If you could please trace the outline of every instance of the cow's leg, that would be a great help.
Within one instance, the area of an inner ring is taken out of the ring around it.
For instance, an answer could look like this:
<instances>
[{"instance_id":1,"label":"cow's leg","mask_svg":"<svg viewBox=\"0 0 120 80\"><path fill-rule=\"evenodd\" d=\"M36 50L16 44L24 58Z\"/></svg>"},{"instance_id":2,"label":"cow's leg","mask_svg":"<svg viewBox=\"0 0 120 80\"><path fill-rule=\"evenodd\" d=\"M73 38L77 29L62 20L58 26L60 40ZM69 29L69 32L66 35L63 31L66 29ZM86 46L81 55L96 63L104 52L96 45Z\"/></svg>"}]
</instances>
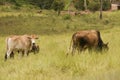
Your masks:
<instances>
[{"instance_id":1,"label":"cow's leg","mask_svg":"<svg viewBox=\"0 0 120 80\"><path fill-rule=\"evenodd\" d=\"M14 58L14 55L13 50L10 55L10 58Z\"/></svg>"},{"instance_id":2,"label":"cow's leg","mask_svg":"<svg viewBox=\"0 0 120 80\"><path fill-rule=\"evenodd\" d=\"M25 53L28 57L29 55L29 50L25 50Z\"/></svg>"},{"instance_id":3,"label":"cow's leg","mask_svg":"<svg viewBox=\"0 0 120 80\"><path fill-rule=\"evenodd\" d=\"M18 51L18 55L20 51L18 49L17 53Z\"/></svg>"},{"instance_id":4,"label":"cow's leg","mask_svg":"<svg viewBox=\"0 0 120 80\"><path fill-rule=\"evenodd\" d=\"M92 53L92 49L93 51L92 47L89 47L88 49L89 53Z\"/></svg>"},{"instance_id":5,"label":"cow's leg","mask_svg":"<svg viewBox=\"0 0 120 80\"><path fill-rule=\"evenodd\" d=\"M66 55L67 57L70 51L70 49L68 49L67 53L66 51Z\"/></svg>"},{"instance_id":6,"label":"cow's leg","mask_svg":"<svg viewBox=\"0 0 120 80\"><path fill-rule=\"evenodd\" d=\"M5 55L5 62L7 59L7 52Z\"/></svg>"},{"instance_id":7,"label":"cow's leg","mask_svg":"<svg viewBox=\"0 0 120 80\"><path fill-rule=\"evenodd\" d=\"M9 49L5 55L5 61L6 61L8 57L9 57L12 52L10 49Z\"/></svg>"},{"instance_id":8,"label":"cow's leg","mask_svg":"<svg viewBox=\"0 0 120 80\"><path fill-rule=\"evenodd\" d=\"M24 51L23 49L22 51L22 57L23 57L25 52Z\"/></svg>"},{"instance_id":9,"label":"cow's leg","mask_svg":"<svg viewBox=\"0 0 120 80\"><path fill-rule=\"evenodd\" d=\"M81 54L83 50L83 47L80 47L79 50Z\"/></svg>"},{"instance_id":10,"label":"cow's leg","mask_svg":"<svg viewBox=\"0 0 120 80\"><path fill-rule=\"evenodd\" d=\"M75 45L73 45L72 48L72 53L71 51L73 57L74 54L77 46Z\"/></svg>"},{"instance_id":11,"label":"cow's leg","mask_svg":"<svg viewBox=\"0 0 120 80\"><path fill-rule=\"evenodd\" d=\"M77 47L78 53L78 55L81 51L81 48L79 47Z\"/></svg>"},{"instance_id":12,"label":"cow's leg","mask_svg":"<svg viewBox=\"0 0 120 80\"><path fill-rule=\"evenodd\" d=\"M72 53L71 48L73 47L70 46L67 51L66 54L67 57L69 53Z\"/></svg>"},{"instance_id":13,"label":"cow's leg","mask_svg":"<svg viewBox=\"0 0 120 80\"><path fill-rule=\"evenodd\" d=\"M40 50L39 46L36 46L36 53L39 53L39 48Z\"/></svg>"},{"instance_id":14,"label":"cow's leg","mask_svg":"<svg viewBox=\"0 0 120 80\"><path fill-rule=\"evenodd\" d=\"M68 49L66 53L66 55L67 57L70 52L70 49Z\"/></svg>"},{"instance_id":15,"label":"cow's leg","mask_svg":"<svg viewBox=\"0 0 120 80\"><path fill-rule=\"evenodd\" d=\"M80 53L85 52L85 50L88 48L84 45L83 45L79 47Z\"/></svg>"},{"instance_id":16,"label":"cow's leg","mask_svg":"<svg viewBox=\"0 0 120 80\"><path fill-rule=\"evenodd\" d=\"M29 56L29 50L27 53L27 56Z\"/></svg>"},{"instance_id":17,"label":"cow's leg","mask_svg":"<svg viewBox=\"0 0 120 80\"><path fill-rule=\"evenodd\" d=\"M82 53L84 46L80 45L79 44L77 48L78 50L78 54L81 53Z\"/></svg>"}]
</instances>

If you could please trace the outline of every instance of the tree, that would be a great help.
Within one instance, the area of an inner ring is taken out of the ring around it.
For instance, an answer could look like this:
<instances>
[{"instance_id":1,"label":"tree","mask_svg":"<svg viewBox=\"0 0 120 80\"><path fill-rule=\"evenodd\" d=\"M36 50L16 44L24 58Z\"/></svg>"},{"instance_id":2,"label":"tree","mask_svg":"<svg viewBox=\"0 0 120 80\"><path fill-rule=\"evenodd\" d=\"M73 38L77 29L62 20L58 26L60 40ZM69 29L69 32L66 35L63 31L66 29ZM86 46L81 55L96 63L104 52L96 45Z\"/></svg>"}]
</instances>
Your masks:
<instances>
[{"instance_id":1,"label":"tree","mask_svg":"<svg viewBox=\"0 0 120 80\"><path fill-rule=\"evenodd\" d=\"M41 9L51 9L51 6L54 0L30 0L31 4L39 6Z\"/></svg>"},{"instance_id":2,"label":"tree","mask_svg":"<svg viewBox=\"0 0 120 80\"><path fill-rule=\"evenodd\" d=\"M100 19L102 19L102 13L103 3L102 5L103 1L101 0L100 1Z\"/></svg>"},{"instance_id":3,"label":"tree","mask_svg":"<svg viewBox=\"0 0 120 80\"><path fill-rule=\"evenodd\" d=\"M77 10L84 10L85 9L84 4L84 0L74 0L74 5Z\"/></svg>"},{"instance_id":4,"label":"tree","mask_svg":"<svg viewBox=\"0 0 120 80\"><path fill-rule=\"evenodd\" d=\"M58 12L58 16L59 15L61 10L63 10L65 5L64 2L65 1L59 0L54 0L54 1L51 8Z\"/></svg>"},{"instance_id":5,"label":"tree","mask_svg":"<svg viewBox=\"0 0 120 80\"><path fill-rule=\"evenodd\" d=\"M90 0L88 6L88 8L89 10L94 12L99 10L100 9L99 5L100 7L100 2L97 0Z\"/></svg>"},{"instance_id":6,"label":"tree","mask_svg":"<svg viewBox=\"0 0 120 80\"><path fill-rule=\"evenodd\" d=\"M87 9L87 0L84 0L84 7L86 11Z\"/></svg>"},{"instance_id":7,"label":"tree","mask_svg":"<svg viewBox=\"0 0 120 80\"><path fill-rule=\"evenodd\" d=\"M103 4L103 10L105 11L110 9L111 7L111 2L108 0L103 0L102 6Z\"/></svg>"}]
</instances>

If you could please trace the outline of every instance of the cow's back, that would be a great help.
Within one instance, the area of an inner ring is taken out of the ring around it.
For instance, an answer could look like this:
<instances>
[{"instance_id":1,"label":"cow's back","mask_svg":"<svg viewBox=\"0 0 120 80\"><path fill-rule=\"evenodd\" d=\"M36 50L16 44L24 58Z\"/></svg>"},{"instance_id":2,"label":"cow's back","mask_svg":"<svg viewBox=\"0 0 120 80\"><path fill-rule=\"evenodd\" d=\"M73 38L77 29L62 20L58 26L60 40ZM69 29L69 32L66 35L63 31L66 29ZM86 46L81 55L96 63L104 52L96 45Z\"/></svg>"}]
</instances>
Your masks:
<instances>
[{"instance_id":1,"label":"cow's back","mask_svg":"<svg viewBox=\"0 0 120 80\"><path fill-rule=\"evenodd\" d=\"M73 43L76 43L79 44L80 46L82 45L83 46L91 47L91 46L98 46L98 43L99 43L100 34L98 34L98 31L97 30L83 30L83 31L78 31L78 32L74 33L74 37L73 37ZM99 35L99 36L98 36Z\"/></svg>"},{"instance_id":2,"label":"cow's back","mask_svg":"<svg viewBox=\"0 0 120 80\"><path fill-rule=\"evenodd\" d=\"M25 49L29 49L31 46L31 40L25 36L11 36L7 38L7 44L10 49L20 49L24 50Z\"/></svg>"}]
</instances>

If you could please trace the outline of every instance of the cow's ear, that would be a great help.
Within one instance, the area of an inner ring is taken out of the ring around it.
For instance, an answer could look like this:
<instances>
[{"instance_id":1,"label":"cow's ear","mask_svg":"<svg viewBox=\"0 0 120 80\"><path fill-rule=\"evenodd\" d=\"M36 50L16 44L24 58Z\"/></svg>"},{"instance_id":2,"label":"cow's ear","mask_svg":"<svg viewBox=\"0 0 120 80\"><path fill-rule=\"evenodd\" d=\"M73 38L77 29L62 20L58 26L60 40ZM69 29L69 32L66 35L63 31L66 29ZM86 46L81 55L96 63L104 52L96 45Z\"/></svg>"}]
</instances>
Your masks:
<instances>
[{"instance_id":1,"label":"cow's ear","mask_svg":"<svg viewBox=\"0 0 120 80\"><path fill-rule=\"evenodd\" d=\"M30 38L37 39L38 39L38 36L34 34L30 36L32 37Z\"/></svg>"},{"instance_id":2,"label":"cow's ear","mask_svg":"<svg viewBox=\"0 0 120 80\"><path fill-rule=\"evenodd\" d=\"M103 46L108 46L109 43L107 42L108 43L104 43Z\"/></svg>"},{"instance_id":3,"label":"cow's ear","mask_svg":"<svg viewBox=\"0 0 120 80\"><path fill-rule=\"evenodd\" d=\"M35 39L39 39L37 35Z\"/></svg>"},{"instance_id":4,"label":"cow's ear","mask_svg":"<svg viewBox=\"0 0 120 80\"><path fill-rule=\"evenodd\" d=\"M108 42L105 44L108 45L110 43Z\"/></svg>"},{"instance_id":5,"label":"cow's ear","mask_svg":"<svg viewBox=\"0 0 120 80\"><path fill-rule=\"evenodd\" d=\"M34 35L33 38L35 39L39 39L38 35Z\"/></svg>"},{"instance_id":6,"label":"cow's ear","mask_svg":"<svg viewBox=\"0 0 120 80\"><path fill-rule=\"evenodd\" d=\"M28 39L33 39L29 36L27 36Z\"/></svg>"}]
</instances>

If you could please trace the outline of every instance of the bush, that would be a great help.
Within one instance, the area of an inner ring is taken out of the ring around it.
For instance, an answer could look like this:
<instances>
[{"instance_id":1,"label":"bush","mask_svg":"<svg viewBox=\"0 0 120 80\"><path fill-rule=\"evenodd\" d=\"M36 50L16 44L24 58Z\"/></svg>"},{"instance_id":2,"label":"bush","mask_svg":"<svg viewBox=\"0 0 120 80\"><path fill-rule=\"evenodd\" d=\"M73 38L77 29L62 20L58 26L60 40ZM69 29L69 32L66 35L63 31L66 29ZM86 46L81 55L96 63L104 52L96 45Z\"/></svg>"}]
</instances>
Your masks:
<instances>
[{"instance_id":1,"label":"bush","mask_svg":"<svg viewBox=\"0 0 120 80\"><path fill-rule=\"evenodd\" d=\"M0 5L4 5L5 1L4 0L0 0Z\"/></svg>"},{"instance_id":2,"label":"bush","mask_svg":"<svg viewBox=\"0 0 120 80\"><path fill-rule=\"evenodd\" d=\"M30 0L31 4L39 6L41 9L50 9L52 4L54 0L31 0L31 2Z\"/></svg>"},{"instance_id":3,"label":"bush","mask_svg":"<svg viewBox=\"0 0 120 80\"><path fill-rule=\"evenodd\" d=\"M104 12L105 10L109 10L111 8L111 4L109 0L104 0L103 3L103 8Z\"/></svg>"},{"instance_id":4,"label":"bush","mask_svg":"<svg viewBox=\"0 0 120 80\"><path fill-rule=\"evenodd\" d=\"M100 8L100 3L101 2L94 0L90 2L88 6L88 9L92 11L98 11ZM111 4L109 0L103 0L103 10L106 11L104 10L109 10L111 8Z\"/></svg>"},{"instance_id":5,"label":"bush","mask_svg":"<svg viewBox=\"0 0 120 80\"><path fill-rule=\"evenodd\" d=\"M71 18L71 16L70 15L67 15L63 16L63 19L66 20L70 20Z\"/></svg>"},{"instance_id":6,"label":"bush","mask_svg":"<svg viewBox=\"0 0 120 80\"><path fill-rule=\"evenodd\" d=\"M61 10L63 10L65 5L63 1L61 0L56 0L58 1L55 0L53 3L51 8L55 10L56 11L58 11L58 15L59 15Z\"/></svg>"},{"instance_id":7,"label":"bush","mask_svg":"<svg viewBox=\"0 0 120 80\"><path fill-rule=\"evenodd\" d=\"M84 4L84 0L73 0L74 5L77 10L85 10ZM90 3L88 2L90 1L86 0L87 5Z\"/></svg>"},{"instance_id":8,"label":"bush","mask_svg":"<svg viewBox=\"0 0 120 80\"><path fill-rule=\"evenodd\" d=\"M75 0L74 3L75 8L78 10L84 10L85 9L84 6L84 0Z\"/></svg>"},{"instance_id":9,"label":"bush","mask_svg":"<svg viewBox=\"0 0 120 80\"><path fill-rule=\"evenodd\" d=\"M88 9L92 11L96 11L99 10L100 6L99 2L92 1L88 6Z\"/></svg>"}]
</instances>

